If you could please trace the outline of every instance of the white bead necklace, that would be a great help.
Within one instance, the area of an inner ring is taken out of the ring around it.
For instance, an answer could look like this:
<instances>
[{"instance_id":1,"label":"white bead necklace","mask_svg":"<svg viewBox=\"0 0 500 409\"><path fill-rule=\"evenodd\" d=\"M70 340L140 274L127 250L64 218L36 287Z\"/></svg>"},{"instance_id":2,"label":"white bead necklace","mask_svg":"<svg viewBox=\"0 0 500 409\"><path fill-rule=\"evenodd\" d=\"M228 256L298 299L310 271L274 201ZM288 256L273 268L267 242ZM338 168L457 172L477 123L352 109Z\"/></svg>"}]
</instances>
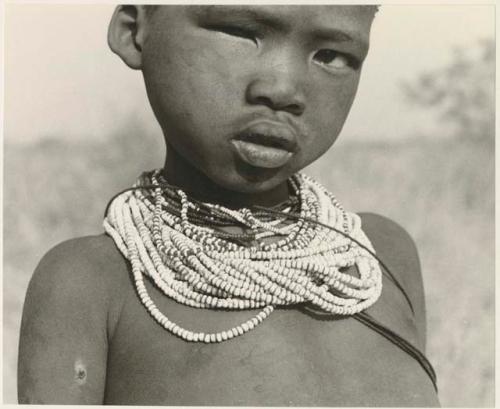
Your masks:
<instances>
[{"instance_id":1,"label":"white bead necklace","mask_svg":"<svg viewBox=\"0 0 500 409\"><path fill-rule=\"evenodd\" d=\"M307 302L326 312L341 315L353 315L367 308L377 301L382 291L382 274L378 261L366 250L342 234L302 219L290 224L284 223L284 217L270 222L260 220L248 209L232 210L216 204L203 204L207 208L255 231L258 245L246 247L218 236L214 227L202 226L189 222L188 209L196 211L197 205L191 203L184 192L177 190L181 207L180 216L171 211L158 180L160 172L155 170L149 178L155 187L152 197L146 189L138 189L121 194L112 201L103 223L105 231L113 238L120 251L130 262L137 292L142 303L157 322L169 331L187 341L200 342L221 342L243 334L254 328L270 315L276 306L292 305ZM148 294L143 277L148 276L165 295L185 305L197 308L224 309L263 309L254 317L231 329L215 333L194 332L183 328L173 322L160 311ZM374 252L373 247L361 228L361 220L356 214L345 212L334 196L317 182L301 173L290 179L300 200L300 217L311 218L341 231ZM355 277L340 270L356 265L359 277ZM261 238L279 236L285 237L273 243L265 243ZM135 186L140 186L145 183L140 181Z\"/></svg>"}]
</instances>

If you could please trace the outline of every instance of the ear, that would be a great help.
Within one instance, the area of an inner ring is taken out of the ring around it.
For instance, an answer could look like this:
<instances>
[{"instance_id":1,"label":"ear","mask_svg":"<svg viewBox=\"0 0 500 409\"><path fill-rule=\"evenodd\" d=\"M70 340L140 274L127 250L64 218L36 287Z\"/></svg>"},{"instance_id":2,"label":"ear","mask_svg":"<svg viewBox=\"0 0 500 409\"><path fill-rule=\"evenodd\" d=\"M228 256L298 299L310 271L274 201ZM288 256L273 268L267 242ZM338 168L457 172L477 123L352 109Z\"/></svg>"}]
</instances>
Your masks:
<instances>
[{"instance_id":1,"label":"ear","mask_svg":"<svg viewBox=\"0 0 500 409\"><path fill-rule=\"evenodd\" d=\"M108 30L108 44L112 51L118 55L131 69L141 69L142 63L142 50L145 36L146 22L146 13L143 5L119 5L116 8L110 22Z\"/></svg>"}]
</instances>

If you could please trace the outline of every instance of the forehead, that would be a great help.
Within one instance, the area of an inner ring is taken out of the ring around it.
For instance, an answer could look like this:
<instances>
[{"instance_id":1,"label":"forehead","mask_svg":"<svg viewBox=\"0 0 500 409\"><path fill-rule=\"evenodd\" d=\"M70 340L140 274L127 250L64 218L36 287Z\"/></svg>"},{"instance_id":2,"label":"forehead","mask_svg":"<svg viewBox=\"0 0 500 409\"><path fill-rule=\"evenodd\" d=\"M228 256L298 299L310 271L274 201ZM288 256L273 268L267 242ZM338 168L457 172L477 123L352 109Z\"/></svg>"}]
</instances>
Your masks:
<instances>
[{"instance_id":1,"label":"forehead","mask_svg":"<svg viewBox=\"0 0 500 409\"><path fill-rule=\"evenodd\" d=\"M257 13L270 14L287 18L307 18L312 17L316 18L321 17L325 20L344 18L361 18L374 15L377 7L372 5L259 5L243 4L241 5L188 5L182 7L199 12L211 13L226 12L236 12L239 10L248 10Z\"/></svg>"},{"instance_id":2,"label":"forehead","mask_svg":"<svg viewBox=\"0 0 500 409\"><path fill-rule=\"evenodd\" d=\"M361 42L368 43L371 25L376 10L376 6L366 5L188 5L186 6L164 6L162 14L167 18L173 14L168 11L171 7L183 9L181 14L199 19L237 19L246 20L251 19L279 30L292 32L293 31L327 33L336 30L339 35L343 33L347 36Z\"/></svg>"},{"instance_id":3,"label":"forehead","mask_svg":"<svg viewBox=\"0 0 500 409\"><path fill-rule=\"evenodd\" d=\"M357 24L372 20L375 10L373 6L345 5L210 5L208 6L193 6L193 10L203 13L214 15L221 13L231 14L232 13L247 12L255 14L255 16L267 16L294 22L301 21L313 26L317 24L327 25L336 23L343 24Z\"/></svg>"}]
</instances>

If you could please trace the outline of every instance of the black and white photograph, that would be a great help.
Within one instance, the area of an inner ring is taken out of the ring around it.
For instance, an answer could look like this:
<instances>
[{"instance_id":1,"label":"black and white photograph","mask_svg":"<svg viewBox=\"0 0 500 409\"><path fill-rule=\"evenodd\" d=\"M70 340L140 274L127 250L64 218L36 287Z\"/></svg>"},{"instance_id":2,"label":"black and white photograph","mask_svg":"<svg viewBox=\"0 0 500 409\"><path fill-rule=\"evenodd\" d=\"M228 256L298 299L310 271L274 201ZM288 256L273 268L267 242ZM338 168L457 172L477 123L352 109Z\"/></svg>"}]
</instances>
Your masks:
<instances>
[{"instance_id":1,"label":"black and white photograph","mask_svg":"<svg viewBox=\"0 0 500 409\"><path fill-rule=\"evenodd\" d=\"M262 2L178 2L170 4L8 1L3 6L3 404L182 406L359 407L494 407L495 397L495 4L460 3Z\"/></svg>"}]
</instances>

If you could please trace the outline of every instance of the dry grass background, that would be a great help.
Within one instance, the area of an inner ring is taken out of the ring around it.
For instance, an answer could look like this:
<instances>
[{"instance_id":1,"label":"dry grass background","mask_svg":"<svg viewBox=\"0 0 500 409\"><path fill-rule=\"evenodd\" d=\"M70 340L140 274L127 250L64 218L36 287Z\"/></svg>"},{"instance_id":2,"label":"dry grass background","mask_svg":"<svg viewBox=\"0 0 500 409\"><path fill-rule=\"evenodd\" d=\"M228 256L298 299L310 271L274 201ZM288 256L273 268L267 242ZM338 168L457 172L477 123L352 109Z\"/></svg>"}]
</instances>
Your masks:
<instances>
[{"instance_id":1,"label":"dry grass background","mask_svg":"<svg viewBox=\"0 0 500 409\"><path fill-rule=\"evenodd\" d=\"M427 296L428 320L428 355L438 372L441 402L445 406L494 406L494 149L491 141L446 140L434 141L413 139L404 143L355 143L343 140L307 171L334 192L349 210L377 212L392 218L404 226L414 237L420 252ZM21 146L7 143L5 147L4 228L4 403L16 402L16 367L18 335L23 299L30 276L38 261L46 251L60 241L76 236L99 233L103 209L112 193L129 186L141 170L161 166L164 153L159 137L145 133L137 124L131 123L100 142L67 143L56 138L30 146Z\"/></svg>"}]
</instances>

